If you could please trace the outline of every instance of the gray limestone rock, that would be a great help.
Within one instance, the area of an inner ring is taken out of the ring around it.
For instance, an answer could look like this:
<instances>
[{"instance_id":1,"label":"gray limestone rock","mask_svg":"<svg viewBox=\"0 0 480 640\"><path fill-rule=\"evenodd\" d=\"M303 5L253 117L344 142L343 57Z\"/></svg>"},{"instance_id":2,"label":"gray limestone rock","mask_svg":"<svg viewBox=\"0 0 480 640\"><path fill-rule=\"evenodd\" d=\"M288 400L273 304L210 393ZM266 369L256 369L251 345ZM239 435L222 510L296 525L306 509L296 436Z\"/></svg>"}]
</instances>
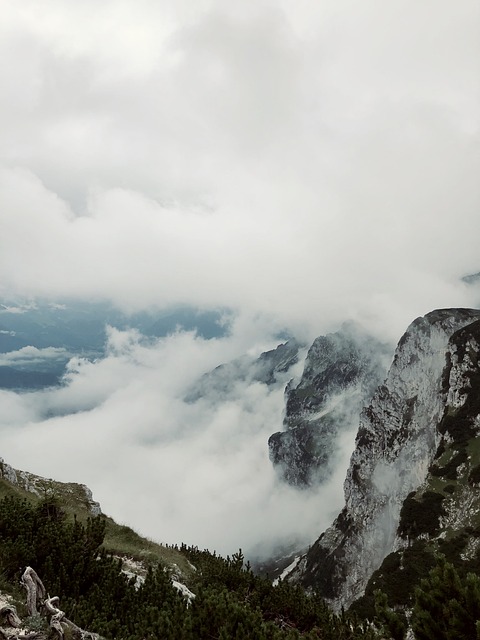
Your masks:
<instances>
[{"instance_id":1,"label":"gray limestone rock","mask_svg":"<svg viewBox=\"0 0 480 640\"><path fill-rule=\"evenodd\" d=\"M458 341L458 336L467 335L480 319L480 311L468 309L444 309L432 312L412 323L400 341L385 383L378 388L370 404L362 412L354 451L344 484L345 506L331 527L326 530L304 556L289 576L290 580L320 591L334 607L347 606L362 594L370 576L399 542L397 533L402 505L409 494L425 482L442 437L441 426L447 406L461 406L468 383L466 371L471 365L465 355L459 356L459 351L466 352L465 339ZM478 377L478 349L474 358Z\"/></svg>"},{"instance_id":2,"label":"gray limestone rock","mask_svg":"<svg viewBox=\"0 0 480 640\"><path fill-rule=\"evenodd\" d=\"M50 492L54 494L59 494L65 497L69 503L76 502L87 508L92 517L102 514L100 504L93 499L92 491L85 484L59 482L39 476L29 472L16 470L8 464L0 456L0 478L7 481L23 490L34 494L39 497L42 497Z\"/></svg>"},{"instance_id":3,"label":"gray limestone rock","mask_svg":"<svg viewBox=\"0 0 480 640\"><path fill-rule=\"evenodd\" d=\"M308 352L302 377L298 385L289 384L285 390L286 402L284 430L271 435L268 443L270 459L286 482L299 487L310 487L325 481L332 472L339 436L344 432L355 428L361 408L368 402L375 389L384 378L391 355L391 349L363 331L353 323L343 325L340 331L316 338Z\"/></svg>"}]
</instances>

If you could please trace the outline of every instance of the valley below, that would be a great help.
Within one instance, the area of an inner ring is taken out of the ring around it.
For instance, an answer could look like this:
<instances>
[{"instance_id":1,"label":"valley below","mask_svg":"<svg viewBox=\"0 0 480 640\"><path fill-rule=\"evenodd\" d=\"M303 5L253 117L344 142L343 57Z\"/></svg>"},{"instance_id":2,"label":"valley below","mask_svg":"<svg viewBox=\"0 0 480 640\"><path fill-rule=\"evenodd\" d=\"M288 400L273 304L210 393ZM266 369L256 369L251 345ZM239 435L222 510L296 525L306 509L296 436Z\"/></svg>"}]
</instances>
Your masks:
<instances>
[{"instance_id":1,"label":"valley below","mask_svg":"<svg viewBox=\"0 0 480 640\"><path fill-rule=\"evenodd\" d=\"M159 566L170 605L155 605L147 598L142 606L158 606L157 637L188 637L190 626L203 638L200 620L185 622L189 616L202 616L208 601L197 597L213 584L224 593L226 608L215 624L219 637L326 637L343 632L343 611L348 610L349 638L427 638L429 603L422 600L424 586L443 571L451 575L450 596L465 600L458 624L473 630L480 601L472 592L480 564L480 503L478 498L480 443L480 311L469 309L439 309L413 321L394 350L353 324L345 324L336 332L319 337L309 346L292 338L258 355L242 355L190 379L181 401L193 417L197 408L211 419L241 402L253 405L241 414L242 419L284 396L283 429L265 437L248 438L250 446L261 446L269 455L263 458L282 515L270 535L250 539L245 556L241 550L223 556L180 539L161 543L162 527L158 526L158 535L145 537L136 533L134 520L122 525L103 513L109 503L95 502L88 486L62 482L12 468L7 459L0 464L3 515L0 542L7 600L14 598L22 610L18 591L9 580L19 575L9 555L17 553L16 563L33 565L66 596L71 611L76 611L76 598L89 598L91 615L67 613L64 633L99 633L109 637L136 638L147 614L127 614L134 623L101 611L87 584L84 596L66 586L82 553L71 558L72 568L67 571L52 547L44 557L35 550L43 526L54 526L59 536L88 536L94 522L100 523L92 554L114 564L120 580L128 579L133 593L144 593L160 580ZM65 428L64 416L76 415L66 401L62 412L48 416L60 396L78 383L80 368L72 368L73 344L27 347L31 350L62 349L71 357L59 379L41 389L5 389L3 399L16 396L22 400L41 397L45 414L37 428L56 420ZM151 353L164 338L149 338L147 344L131 329L111 329L111 344L82 365L89 369L134 352ZM30 518L30 555L24 553L8 532L18 518ZM242 604L241 625L232 631L229 625L245 589L253 594L259 614ZM157 449L169 444L151 429L149 439ZM286 598L300 598L298 608L285 614ZM267 613L266 593L278 601L274 613ZM109 400L105 398L80 410L87 415ZM296 512L295 526L277 529ZM272 414L282 421L282 412L264 414L269 429ZM299 611L308 604L311 610L306 619ZM145 496L140 497L140 508L145 508ZM70 456L65 450L57 449L58 455ZM130 465L133 487L136 472ZM218 604L219 592L210 595ZM38 637L9 634L4 637ZM160 492L171 490L165 483Z\"/></svg>"}]
</instances>

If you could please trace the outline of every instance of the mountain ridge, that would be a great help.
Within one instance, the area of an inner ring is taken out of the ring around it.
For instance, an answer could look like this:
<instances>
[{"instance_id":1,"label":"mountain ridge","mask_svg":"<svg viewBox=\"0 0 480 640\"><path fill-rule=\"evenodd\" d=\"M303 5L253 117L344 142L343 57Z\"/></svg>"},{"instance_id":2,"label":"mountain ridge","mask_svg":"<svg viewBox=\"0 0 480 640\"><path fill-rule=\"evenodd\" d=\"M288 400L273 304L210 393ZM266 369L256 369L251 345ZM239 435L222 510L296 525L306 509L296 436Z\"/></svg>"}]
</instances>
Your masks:
<instances>
[{"instance_id":1,"label":"mountain ridge","mask_svg":"<svg viewBox=\"0 0 480 640\"><path fill-rule=\"evenodd\" d=\"M442 419L449 393L454 394L453 387L445 382L445 369L450 338L465 327L465 332L457 335L469 335L466 328L480 318L480 311L473 309L442 309L433 311L412 323L400 340L385 384L378 388L370 404L362 411L355 450L352 456L344 487L346 504L334 523L318 539L287 578L308 588L319 590L336 609L349 605L363 594L370 577L394 547L402 505L407 496L424 482L442 437L437 428ZM462 379L461 374L453 367L448 375Z\"/></svg>"},{"instance_id":2,"label":"mountain ridge","mask_svg":"<svg viewBox=\"0 0 480 640\"><path fill-rule=\"evenodd\" d=\"M480 573L480 353L480 309L437 309L413 321L399 341L387 376L361 412L355 446L344 483L345 505L336 519L282 577L277 586L298 585L311 594L312 601L322 596L336 612L345 606L371 620L379 613L373 600L375 589L382 589L390 605L411 614L414 590L436 565L440 554L458 570L463 580L468 572ZM145 578L149 559L168 564L172 583L192 600L196 595L189 588L195 580L191 558L205 559L198 550L167 549L143 539L128 527L118 525L105 516L86 485L58 482L14 469L0 458L0 495L29 493L36 502L61 496L71 517L79 511L81 520L91 518L104 521L114 535L105 539L105 549L123 564L125 573L136 580ZM256 374L270 378L277 370L285 374L297 358L296 344L265 353L265 362ZM243 556L228 560L227 566L243 566ZM323 400L321 394L314 402L316 410ZM362 627L360 637L367 637L366 627Z\"/></svg>"}]
</instances>

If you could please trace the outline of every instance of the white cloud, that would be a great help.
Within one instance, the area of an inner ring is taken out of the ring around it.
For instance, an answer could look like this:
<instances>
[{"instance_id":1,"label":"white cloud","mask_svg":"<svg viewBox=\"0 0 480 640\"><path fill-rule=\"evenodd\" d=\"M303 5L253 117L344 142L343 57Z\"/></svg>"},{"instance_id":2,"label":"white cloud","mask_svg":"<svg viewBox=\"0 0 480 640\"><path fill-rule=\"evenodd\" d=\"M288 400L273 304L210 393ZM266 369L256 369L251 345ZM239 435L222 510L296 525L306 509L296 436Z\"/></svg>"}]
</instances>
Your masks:
<instances>
[{"instance_id":1,"label":"white cloud","mask_svg":"<svg viewBox=\"0 0 480 640\"><path fill-rule=\"evenodd\" d=\"M0 304L0 314L22 314L36 308L36 304L32 302L26 303L19 306Z\"/></svg>"},{"instance_id":2,"label":"white cloud","mask_svg":"<svg viewBox=\"0 0 480 640\"><path fill-rule=\"evenodd\" d=\"M39 349L33 346L25 346L18 350L0 354L0 366L17 366L34 365L42 362L55 360L60 361L65 361L69 355L65 348L49 347ZM12 334L12 332L0 332L5 333Z\"/></svg>"},{"instance_id":3,"label":"white cloud","mask_svg":"<svg viewBox=\"0 0 480 640\"><path fill-rule=\"evenodd\" d=\"M299 539L304 543L309 542L340 506L341 486L338 476L330 486L317 493L299 492L280 483L268 459L267 437L281 426L283 406L283 388L292 371L271 388L261 383L232 379L231 392L217 394L213 388L208 395L194 403L184 401L184 396L191 385L222 356L241 351L241 341L233 337L209 341L184 333L155 341L145 341L135 332L112 331L105 358L96 362L72 361L66 387L21 395L4 393L2 401L7 409L0 421L4 444L2 454L9 463L58 479L88 483L108 513L155 539L171 543L185 541L229 554L242 546L248 553L263 553L278 543ZM351 440L346 448L340 475L346 470L346 456L353 445Z\"/></svg>"},{"instance_id":4,"label":"white cloud","mask_svg":"<svg viewBox=\"0 0 480 640\"><path fill-rule=\"evenodd\" d=\"M476 239L478 232L478 72L479 46L475 27L478 8L474 2L392 2L383 4L324 1L319 5L262 2L226 7L224 3L162 2L42 3L8 3L2 22L4 54L12 63L5 71L6 98L0 107L4 166L1 176L0 271L4 287L29 293L107 296L121 304L138 306L179 302L269 312L285 324L309 324L312 336L320 323L337 323L347 315L365 319L374 312L394 336L413 318L435 306L469 304L468 293L454 282L466 272L478 270Z\"/></svg>"},{"instance_id":5,"label":"white cloud","mask_svg":"<svg viewBox=\"0 0 480 640\"><path fill-rule=\"evenodd\" d=\"M0 104L1 165L0 170L0 292L30 296L108 298L128 309L179 303L233 309L237 315L234 341L209 344L179 336L160 345L145 345L139 337L110 334L111 353L99 363L72 361L68 388L21 397L7 394L9 425L20 406L10 450L24 467L38 460L33 443L43 452L45 469L63 459L65 476L72 468L68 459L79 459L78 480L98 485L99 498L112 497L120 512L126 502L133 518L150 504L152 486L166 500L163 484L176 473L178 490L161 510L164 528L192 515L202 536L208 538L199 505L205 510L209 527L228 512L232 527L249 536L225 505L236 496L240 521L254 487L241 464L223 465L209 450L224 446L227 460L242 460L269 508L280 495L260 445L279 425L271 417L281 406L281 396L253 386L229 405L213 408L184 406L176 393L196 374L262 343L266 325L312 338L351 317L390 340L396 340L413 318L440 306L470 306L479 302L473 288L459 282L459 276L478 271L479 204L478 119L479 6L472 0L394 0L387 2L341 0L226 3L215 0L113 0L102 2L8 0L3 4L0 38L2 100ZM243 428L252 444L230 442L223 430ZM197 491L207 486L215 498L207 505L195 501ZM154 438L179 433L164 449ZM141 492L134 497L126 479L137 478ZM55 410L64 416L35 421ZM180 437L183 432L193 439L190 449ZM59 456L52 442L60 443L65 455ZM225 489L219 479L230 470ZM284 499L296 508L287 488ZM191 481L191 468L203 482ZM105 455L114 442L115 455Z\"/></svg>"}]
</instances>

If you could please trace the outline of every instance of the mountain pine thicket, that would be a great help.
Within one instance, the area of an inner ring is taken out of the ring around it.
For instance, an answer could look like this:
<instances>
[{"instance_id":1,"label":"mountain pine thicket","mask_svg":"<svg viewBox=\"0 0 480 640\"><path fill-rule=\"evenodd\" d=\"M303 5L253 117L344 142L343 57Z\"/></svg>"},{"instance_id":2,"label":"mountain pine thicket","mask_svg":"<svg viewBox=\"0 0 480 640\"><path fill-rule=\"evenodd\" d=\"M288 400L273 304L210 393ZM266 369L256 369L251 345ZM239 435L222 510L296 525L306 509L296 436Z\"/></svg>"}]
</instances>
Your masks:
<instances>
[{"instance_id":1,"label":"mountain pine thicket","mask_svg":"<svg viewBox=\"0 0 480 640\"><path fill-rule=\"evenodd\" d=\"M75 624L107 639L130 640L233 640L293 640L297 638L331 640L375 640L382 639L403 640L407 629L405 616L389 609L385 594L376 593L376 614L371 621L361 620L353 613L334 614L317 594L307 595L302 588L285 582L273 586L269 579L254 574L240 552L228 558L183 545L179 549L197 569L190 586L197 596L190 602L175 589L166 568L157 563L151 565L142 584L122 572L122 562L108 554L102 546L105 532L105 520L100 516L89 519L84 523L67 518L58 501L48 496L35 505L15 496L6 496L0 503L0 590L21 599L19 580L26 566L32 566L42 579L48 592L59 596L62 609ZM471 573L461 580L453 565L441 559L416 590L410 622L417 640L473 640L480 637L480 579ZM58 637L45 621L36 620L45 638ZM67 630L65 639L76 635Z\"/></svg>"},{"instance_id":2,"label":"mountain pine thicket","mask_svg":"<svg viewBox=\"0 0 480 640\"><path fill-rule=\"evenodd\" d=\"M121 562L101 548L106 525L101 516L89 519L84 525L76 519L68 520L56 499L46 498L36 505L8 495L0 503L0 565L3 591L18 583L26 565L33 567L42 580L48 592L59 596L61 605L68 618L80 627L100 634L107 639L130 640L156 639L177 640L218 639L273 640L302 638L332 640L375 639L376 635L372 628L344 615L336 617L317 596L308 597L301 588L284 583L274 588L268 579L256 576L244 562L241 552L225 558L184 545L181 550L197 569L192 587L197 597L190 603L175 589L165 568L157 564L150 567L142 585L122 572Z\"/></svg>"}]
</instances>

